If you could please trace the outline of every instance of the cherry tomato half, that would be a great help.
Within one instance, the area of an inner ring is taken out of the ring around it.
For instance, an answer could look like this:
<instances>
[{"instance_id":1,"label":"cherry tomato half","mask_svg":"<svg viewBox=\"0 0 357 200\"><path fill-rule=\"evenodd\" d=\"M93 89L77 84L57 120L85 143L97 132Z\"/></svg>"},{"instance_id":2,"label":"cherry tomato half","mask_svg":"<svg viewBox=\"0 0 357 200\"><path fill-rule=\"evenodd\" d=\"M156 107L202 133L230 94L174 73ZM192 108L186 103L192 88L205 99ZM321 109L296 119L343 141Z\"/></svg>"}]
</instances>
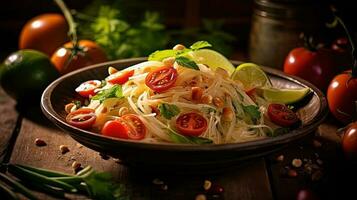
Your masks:
<instances>
[{"instance_id":1,"label":"cherry tomato half","mask_svg":"<svg viewBox=\"0 0 357 200\"><path fill-rule=\"evenodd\" d=\"M331 82L327 91L327 97L329 108L332 114L340 121L346 124L352 121L356 111L356 106L355 102L357 101L357 78L352 78L351 74L351 70L344 73L338 74L340 75L335 76Z\"/></svg>"},{"instance_id":2,"label":"cherry tomato half","mask_svg":"<svg viewBox=\"0 0 357 200\"><path fill-rule=\"evenodd\" d=\"M94 96L95 94L95 89L99 88L101 85L101 81L97 80L90 80L85 82L84 82L78 86L75 90L78 93L83 97L88 98L90 96Z\"/></svg>"},{"instance_id":3,"label":"cherry tomato half","mask_svg":"<svg viewBox=\"0 0 357 200\"><path fill-rule=\"evenodd\" d=\"M186 113L179 116L176 121L176 127L179 132L183 135L190 136L198 136L205 132L207 128L207 121L203 116L199 114L194 112L189 112L191 113Z\"/></svg>"},{"instance_id":4,"label":"cherry tomato half","mask_svg":"<svg viewBox=\"0 0 357 200\"><path fill-rule=\"evenodd\" d=\"M342 145L343 151L346 157L346 158L357 161L357 122L355 122L351 124L344 134L342 140Z\"/></svg>"},{"instance_id":5,"label":"cherry tomato half","mask_svg":"<svg viewBox=\"0 0 357 200\"><path fill-rule=\"evenodd\" d=\"M177 72L173 67L169 67L165 66L166 67L161 67L149 73L146 77L145 82L147 86L156 92L160 93L161 92L165 91L172 87L175 83L177 78L178 73Z\"/></svg>"},{"instance_id":6,"label":"cherry tomato half","mask_svg":"<svg viewBox=\"0 0 357 200\"><path fill-rule=\"evenodd\" d=\"M140 140L144 138L145 138L146 132L146 128L145 126L138 116L133 114L128 114L123 116L118 119L109 121L105 123L101 131L103 135L120 138L127 139Z\"/></svg>"},{"instance_id":7,"label":"cherry tomato half","mask_svg":"<svg viewBox=\"0 0 357 200\"><path fill-rule=\"evenodd\" d=\"M82 129L90 129L94 123L96 119L95 111L93 109L87 108L81 108L77 110L72 112L67 115L66 120L69 124Z\"/></svg>"},{"instance_id":8,"label":"cherry tomato half","mask_svg":"<svg viewBox=\"0 0 357 200\"><path fill-rule=\"evenodd\" d=\"M67 43L62 47L58 49L52 56L51 59L52 62L60 73L63 74L79 69L83 67L107 61L106 53L94 42L89 40L80 40L77 48L74 48L72 42ZM75 54L72 56L73 52Z\"/></svg>"},{"instance_id":9,"label":"cherry tomato half","mask_svg":"<svg viewBox=\"0 0 357 200\"><path fill-rule=\"evenodd\" d=\"M19 49L34 49L42 52L50 56L62 45L69 40L67 34L69 29L66 21L63 15L52 13L46 13L48 14L43 14L36 17L27 22L22 29L19 39Z\"/></svg>"},{"instance_id":10,"label":"cherry tomato half","mask_svg":"<svg viewBox=\"0 0 357 200\"><path fill-rule=\"evenodd\" d=\"M268 110L267 112L269 117L272 122L276 124L284 127L288 127L293 125L299 122L299 119L295 113L285 105L283 104L271 104L268 106Z\"/></svg>"},{"instance_id":11,"label":"cherry tomato half","mask_svg":"<svg viewBox=\"0 0 357 200\"><path fill-rule=\"evenodd\" d=\"M127 82L129 78L130 77L134 75L134 70L128 70L124 71L119 71L113 74L112 74L106 78L107 81L112 84L121 84L121 85Z\"/></svg>"}]
</instances>

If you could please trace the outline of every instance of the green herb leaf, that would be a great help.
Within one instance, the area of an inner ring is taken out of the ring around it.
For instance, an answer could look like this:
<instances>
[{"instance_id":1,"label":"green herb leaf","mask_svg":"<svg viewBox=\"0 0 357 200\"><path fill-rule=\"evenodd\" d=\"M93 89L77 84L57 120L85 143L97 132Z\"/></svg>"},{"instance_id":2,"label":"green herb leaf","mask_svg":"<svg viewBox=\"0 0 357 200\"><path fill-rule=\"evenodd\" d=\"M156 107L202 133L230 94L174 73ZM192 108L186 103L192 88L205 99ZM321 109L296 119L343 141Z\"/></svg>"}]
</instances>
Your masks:
<instances>
[{"instance_id":1,"label":"green herb leaf","mask_svg":"<svg viewBox=\"0 0 357 200\"><path fill-rule=\"evenodd\" d=\"M209 139L200 137L184 136L178 133L174 130L172 128L168 127L168 134L171 140L176 143L194 144L209 144L213 143L213 141Z\"/></svg>"},{"instance_id":2,"label":"green herb leaf","mask_svg":"<svg viewBox=\"0 0 357 200\"><path fill-rule=\"evenodd\" d=\"M103 90L96 95L92 97L92 100L99 100L101 102L108 98L112 98L116 97L117 98L121 98L123 97L122 90L122 86L120 85L115 85L109 89Z\"/></svg>"},{"instance_id":3,"label":"green herb leaf","mask_svg":"<svg viewBox=\"0 0 357 200\"><path fill-rule=\"evenodd\" d=\"M261 116L261 112L260 112L258 107L253 105L244 106L243 104L243 109L245 113L247 113L254 122L255 122L260 119Z\"/></svg>"},{"instance_id":4,"label":"green herb leaf","mask_svg":"<svg viewBox=\"0 0 357 200\"><path fill-rule=\"evenodd\" d=\"M178 51L176 50L169 49L167 50L158 50L150 54L148 60L151 61L161 61L166 58L171 57L175 57Z\"/></svg>"},{"instance_id":5,"label":"green herb leaf","mask_svg":"<svg viewBox=\"0 0 357 200\"><path fill-rule=\"evenodd\" d=\"M181 56L176 58L176 62L180 65L185 67L197 70L199 70L199 68L196 63L188 58Z\"/></svg>"},{"instance_id":6,"label":"green herb leaf","mask_svg":"<svg viewBox=\"0 0 357 200\"><path fill-rule=\"evenodd\" d=\"M160 113L161 115L167 119L172 119L170 118L174 117L180 113L180 109L175 105L173 104L161 103L163 104L159 104L158 109L159 107Z\"/></svg>"},{"instance_id":7,"label":"green herb leaf","mask_svg":"<svg viewBox=\"0 0 357 200\"><path fill-rule=\"evenodd\" d=\"M212 45L206 41L198 41L196 42L189 47L193 50L196 50L208 47L212 47Z\"/></svg>"}]
</instances>

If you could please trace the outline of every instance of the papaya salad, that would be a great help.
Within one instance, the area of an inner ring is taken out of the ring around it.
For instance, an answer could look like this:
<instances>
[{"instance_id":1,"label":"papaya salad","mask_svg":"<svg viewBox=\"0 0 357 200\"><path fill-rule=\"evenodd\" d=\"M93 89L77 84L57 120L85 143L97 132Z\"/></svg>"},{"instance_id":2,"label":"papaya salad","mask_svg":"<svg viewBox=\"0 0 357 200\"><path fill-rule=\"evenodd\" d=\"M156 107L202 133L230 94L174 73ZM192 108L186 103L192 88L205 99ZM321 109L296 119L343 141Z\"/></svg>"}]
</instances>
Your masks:
<instances>
[{"instance_id":1,"label":"papaya salad","mask_svg":"<svg viewBox=\"0 0 357 200\"><path fill-rule=\"evenodd\" d=\"M305 88L301 89L286 89L274 88L268 77L259 66L252 63L244 63L235 68L222 54L210 49L211 45L203 40L195 43L188 48L182 45L177 45L172 49L157 51L151 54L147 61L131 66L120 71L113 67L108 67L108 76L103 80L88 80L79 85L75 90L81 97L82 101L74 100L65 106L67 114L66 120L69 124L78 128L92 131L106 136L152 143L163 143L213 144L236 143L271 137L286 133L299 126L301 120L295 112L289 108L289 104L298 101L306 96L310 90Z\"/></svg>"}]
</instances>

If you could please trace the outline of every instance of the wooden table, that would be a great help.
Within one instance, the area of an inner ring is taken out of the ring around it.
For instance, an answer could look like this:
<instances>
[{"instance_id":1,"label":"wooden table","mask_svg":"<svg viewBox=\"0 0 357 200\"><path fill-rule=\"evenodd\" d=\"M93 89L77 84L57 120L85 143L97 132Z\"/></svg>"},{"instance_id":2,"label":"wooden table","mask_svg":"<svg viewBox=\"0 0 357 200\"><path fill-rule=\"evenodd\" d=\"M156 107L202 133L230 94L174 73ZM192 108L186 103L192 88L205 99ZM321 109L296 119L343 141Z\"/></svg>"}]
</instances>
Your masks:
<instances>
[{"instance_id":1,"label":"wooden table","mask_svg":"<svg viewBox=\"0 0 357 200\"><path fill-rule=\"evenodd\" d=\"M336 162L336 143L332 142L319 141L310 137L291 145L286 149L265 157L243 162L237 166L232 166L232 169L213 174L203 173L198 175L164 174L143 173L129 168L117 162L112 158L104 159L96 152L79 144L68 135L51 124L42 114L39 107L21 108L0 89L0 152L3 152L0 161L23 164L66 172L73 173L72 164L75 160L84 166L91 165L97 170L110 172L117 181L125 184L130 199L195 199L196 195L205 193L203 186L204 181L208 180L223 187L225 191L219 196L207 195L208 199L224 199L228 200L245 199L296 199L297 192L304 187L309 187L326 197L333 197L336 193L334 182L326 181L325 174L336 169L332 163ZM294 168L291 164L293 158L302 159L303 167ZM48 145L41 147L35 146L35 138L43 139ZM59 149L59 145L67 145L71 151L63 155ZM314 168L309 174L304 166L311 159ZM287 167L297 172L297 177L290 177L287 173ZM162 180L167 188L152 183L155 178ZM335 180L335 173L330 173L327 180ZM52 199L44 194L38 193L41 199ZM284 155L284 161L275 161L279 155ZM326 126L322 128L331 130L336 127ZM332 140L337 139L332 135Z\"/></svg>"}]
</instances>

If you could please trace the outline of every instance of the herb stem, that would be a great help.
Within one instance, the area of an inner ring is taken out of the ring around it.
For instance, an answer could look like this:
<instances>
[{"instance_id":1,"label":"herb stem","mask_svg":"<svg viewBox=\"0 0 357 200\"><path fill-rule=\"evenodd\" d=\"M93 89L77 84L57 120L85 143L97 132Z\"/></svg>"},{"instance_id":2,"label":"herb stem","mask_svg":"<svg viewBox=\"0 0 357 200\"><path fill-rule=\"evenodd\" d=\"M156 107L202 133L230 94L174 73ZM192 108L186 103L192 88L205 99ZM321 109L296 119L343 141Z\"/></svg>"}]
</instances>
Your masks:
<instances>
[{"instance_id":1,"label":"herb stem","mask_svg":"<svg viewBox=\"0 0 357 200\"><path fill-rule=\"evenodd\" d=\"M14 192L9 188L1 182L0 183L0 192L1 194L5 194L6 199L7 198L11 198L9 199L15 200L19 199L15 193L16 192Z\"/></svg>"},{"instance_id":2,"label":"herb stem","mask_svg":"<svg viewBox=\"0 0 357 200\"><path fill-rule=\"evenodd\" d=\"M15 164L20 167L37 173L45 176L52 177L71 177L74 175L67 174L45 169L32 167L28 166L21 165L19 164ZM11 165L13 164L8 164Z\"/></svg>"},{"instance_id":3,"label":"herb stem","mask_svg":"<svg viewBox=\"0 0 357 200\"><path fill-rule=\"evenodd\" d=\"M59 7L64 15L69 26L69 30L68 34L71 39L74 48L75 50L78 46L78 41L76 27L77 26L76 23L75 23L70 11L67 7L63 1L64 0L54 0L55 2Z\"/></svg>"},{"instance_id":4,"label":"herb stem","mask_svg":"<svg viewBox=\"0 0 357 200\"><path fill-rule=\"evenodd\" d=\"M0 180L1 180L14 188L14 189L22 194L32 200L38 200L38 198L33 195L31 191L24 186L18 182L9 177L3 173L0 173Z\"/></svg>"}]
</instances>

